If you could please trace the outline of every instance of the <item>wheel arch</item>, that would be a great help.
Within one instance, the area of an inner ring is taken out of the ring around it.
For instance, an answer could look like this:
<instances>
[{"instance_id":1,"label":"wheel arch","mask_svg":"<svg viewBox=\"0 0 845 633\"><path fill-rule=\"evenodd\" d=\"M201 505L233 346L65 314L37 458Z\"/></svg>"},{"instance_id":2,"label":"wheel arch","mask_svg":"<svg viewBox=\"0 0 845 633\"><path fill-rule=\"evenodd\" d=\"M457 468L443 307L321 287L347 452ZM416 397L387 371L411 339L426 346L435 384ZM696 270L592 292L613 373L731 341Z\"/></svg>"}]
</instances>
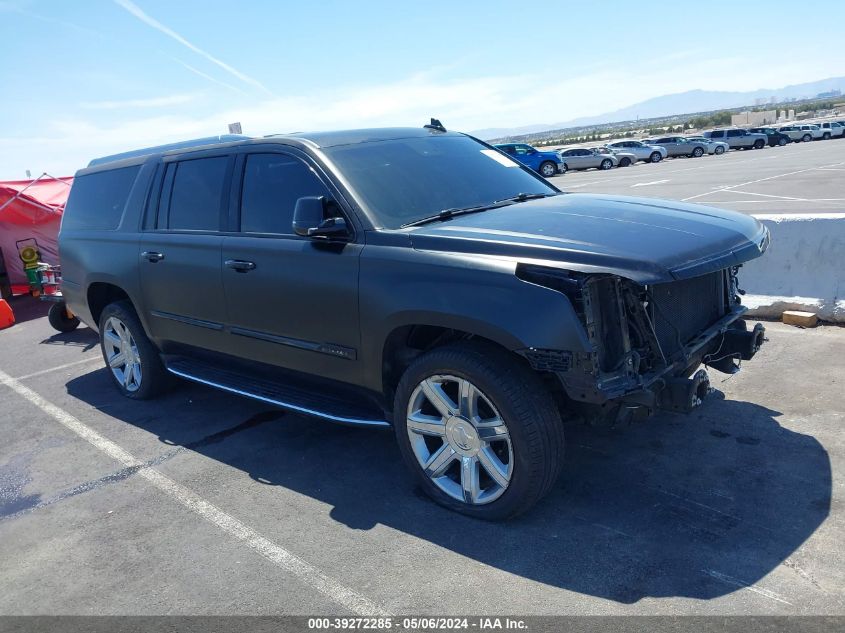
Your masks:
<instances>
[{"instance_id":1,"label":"wheel arch","mask_svg":"<svg viewBox=\"0 0 845 633\"><path fill-rule=\"evenodd\" d=\"M95 329L99 329L100 317L106 306L117 301L127 300L131 304L147 334L149 332L143 315L137 308L137 303L128 291L117 280L106 278L90 282L86 290L86 303L91 319L91 326Z\"/></svg>"},{"instance_id":2,"label":"wheel arch","mask_svg":"<svg viewBox=\"0 0 845 633\"><path fill-rule=\"evenodd\" d=\"M480 321L443 314L433 314L423 315L417 314L412 318L397 320L385 336L380 350L378 363L381 373L381 386L387 402L392 402L392 395L405 370L417 356L437 347L461 340L473 340L485 342L512 354L516 362L525 362L524 358L513 351L524 346L519 339L512 334L491 324Z\"/></svg>"}]
</instances>

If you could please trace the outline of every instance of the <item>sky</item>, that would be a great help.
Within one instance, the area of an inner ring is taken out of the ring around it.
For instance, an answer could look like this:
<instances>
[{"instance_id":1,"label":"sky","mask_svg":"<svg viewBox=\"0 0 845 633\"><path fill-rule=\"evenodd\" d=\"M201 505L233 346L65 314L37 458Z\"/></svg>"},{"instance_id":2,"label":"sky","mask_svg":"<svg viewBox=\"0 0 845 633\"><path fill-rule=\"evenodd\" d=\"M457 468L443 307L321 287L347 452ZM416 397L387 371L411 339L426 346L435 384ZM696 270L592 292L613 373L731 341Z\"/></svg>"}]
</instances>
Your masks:
<instances>
[{"instance_id":1,"label":"sky","mask_svg":"<svg viewBox=\"0 0 845 633\"><path fill-rule=\"evenodd\" d=\"M559 122L610 111L659 95L694 89L743 90L780 87L845 74L845 47L841 46L845 11L842 0L822 0L812 4L811 29L801 19L803 11L790 0L661 0L521 2L516 1L318 0L0 0L0 179L22 179L31 174L71 175L94 157L148 146L227 132L227 123L239 121L249 136L286 132L385 126L419 126L436 116L449 128L463 131Z\"/></svg>"}]
</instances>

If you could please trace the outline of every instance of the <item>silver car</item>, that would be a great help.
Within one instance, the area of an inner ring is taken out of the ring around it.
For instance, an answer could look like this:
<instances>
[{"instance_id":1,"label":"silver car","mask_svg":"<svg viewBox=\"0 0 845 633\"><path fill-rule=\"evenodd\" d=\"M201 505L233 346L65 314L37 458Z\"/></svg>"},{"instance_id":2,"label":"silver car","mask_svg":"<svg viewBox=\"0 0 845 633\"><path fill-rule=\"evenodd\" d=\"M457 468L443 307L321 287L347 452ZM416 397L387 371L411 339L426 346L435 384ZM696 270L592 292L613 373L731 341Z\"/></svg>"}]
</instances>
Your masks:
<instances>
[{"instance_id":1,"label":"silver car","mask_svg":"<svg viewBox=\"0 0 845 633\"><path fill-rule=\"evenodd\" d=\"M680 136L670 136L656 139L655 143L660 146L666 149L670 157L684 156L697 158L702 156L708 152L708 147L705 143L692 141Z\"/></svg>"},{"instance_id":2,"label":"silver car","mask_svg":"<svg viewBox=\"0 0 845 633\"><path fill-rule=\"evenodd\" d=\"M627 167L636 164L638 160L636 155L630 152L620 149L605 147L599 147L594 149L601 153L608 154L615 156L618 160L618 167Z\"/></svg>"},{"instance_id":3,"label":"silver car","mask_svg":"<svg viewBox=\"0 0 845 633\"><path fill-rule=\"evenodd\" d=\"M602 153L594 149L588 149L579 148L561 151L560 154L568 170L575 170L595 168L603 170L607 170L617 166L619 161L617 157L612 154Z\"/></svg>"},{"instance_id":4,"label":"silver car","mask_svg":"<svg viewBox=\"0 0 845 633\"><path fill-rule=\"evenodd\" d=\"M752 133L745 129L738 128L730 129L715 130L704 132L701 136L717 141L721 141L727 143L731 149L762 149L768 145L768 138L767 134Z\"/></svg>"},{"instance_id":5,"label":"silver car","mask_svg":"<svg viewBox=\"0 0 845 633\"><path fill-rule=\"evenodd\" d=\"M700 142L706 144L708 148L708 154L722 155L729 150L729 146L726 142L710 139L700 136L692 136L690 137L686 137L689 141Z\"/></svg>"},{"instance_id":6,"label":"silver car","mask_svg":"<svg viewBox=\"0 0 845 633\"><path fill-rule=\"evenodd\" d=\"M629 153L634 154L638 160L656 163L667 157L668 153L665 148L656 145L652 145L636 140L627 140L623 141L618 141L606 144L606 147L612 151L620 150Z\"/></svg>"}]
</instances>

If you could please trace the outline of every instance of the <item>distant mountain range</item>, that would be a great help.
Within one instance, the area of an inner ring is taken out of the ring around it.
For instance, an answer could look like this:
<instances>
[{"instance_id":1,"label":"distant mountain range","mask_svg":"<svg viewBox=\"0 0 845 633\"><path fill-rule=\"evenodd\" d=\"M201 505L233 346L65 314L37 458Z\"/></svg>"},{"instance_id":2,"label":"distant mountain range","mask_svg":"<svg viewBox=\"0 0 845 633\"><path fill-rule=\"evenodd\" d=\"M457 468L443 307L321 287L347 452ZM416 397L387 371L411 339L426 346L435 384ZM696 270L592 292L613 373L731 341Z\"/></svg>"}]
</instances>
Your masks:
<instances>
[{"instance_id":1,"label":"distant mountain range","mask_svg":"<svg viewBox=\"0 0 845 633\"><path fill-rule=\"evenodd\" d=\"M776 89L762 89L751 91L715 91L699 89L656 97L620 109L595 116L578 118L567 121L547 124L535 124L510 128L490 128L478 130L470 133L483 139L490 139L528 134L544 131L622 121L726 109L748 106L754 106L756 100L774 97L779 101L793 98L814 97L820 93L838 90L845 92L845 77L834 77L812 82L791 85Z\"/></svg>"}]
</instances>

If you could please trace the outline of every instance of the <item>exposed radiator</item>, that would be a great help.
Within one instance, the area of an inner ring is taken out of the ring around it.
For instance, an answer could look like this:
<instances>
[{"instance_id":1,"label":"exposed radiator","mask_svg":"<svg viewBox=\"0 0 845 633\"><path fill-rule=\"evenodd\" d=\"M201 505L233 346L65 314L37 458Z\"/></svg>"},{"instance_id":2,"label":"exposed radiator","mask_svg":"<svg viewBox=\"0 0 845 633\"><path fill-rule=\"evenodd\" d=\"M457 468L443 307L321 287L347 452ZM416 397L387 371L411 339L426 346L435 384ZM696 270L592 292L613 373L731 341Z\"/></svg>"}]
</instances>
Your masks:
<instances>
[{"instance_id":1,"label":"exposed radiator","mask_svg":"<svg viewBox=\"0 0 845 633\"><path fill-rule=\"evenodd\" d=\"M714 323L727 312L726 298L726 271L717 272L681 281L653 285L649 288L652 301L654 323L657 337L664 354L668 357L680 350L683 345Z\"/></svg>"}]
</instances>

